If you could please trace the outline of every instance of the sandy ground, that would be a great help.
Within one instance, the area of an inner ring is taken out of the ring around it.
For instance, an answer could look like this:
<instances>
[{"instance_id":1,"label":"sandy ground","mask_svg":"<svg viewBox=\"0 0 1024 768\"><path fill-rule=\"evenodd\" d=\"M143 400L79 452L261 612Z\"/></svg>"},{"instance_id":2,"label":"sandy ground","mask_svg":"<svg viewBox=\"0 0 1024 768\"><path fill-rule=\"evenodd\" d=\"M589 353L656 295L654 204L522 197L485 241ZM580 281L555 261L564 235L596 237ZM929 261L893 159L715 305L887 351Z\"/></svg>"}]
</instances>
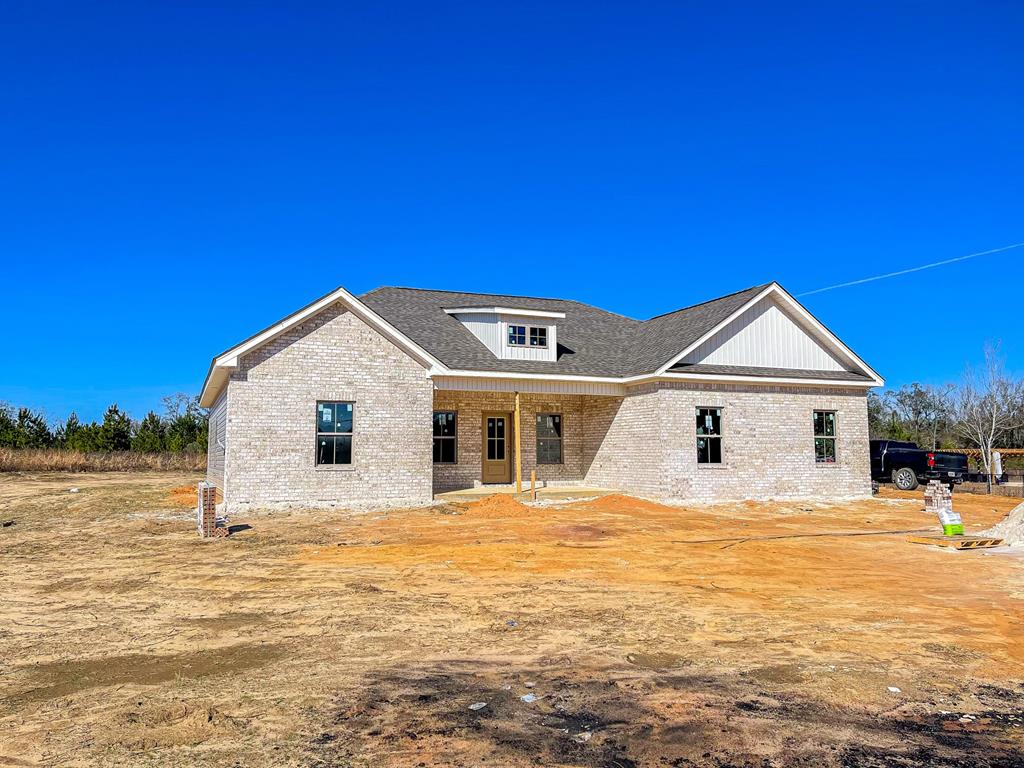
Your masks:
<instances>
[{"instance_id":1,"label":"sandy ground","mask_svg":"<svg viewBox=\"0 0 1024 768\"><path fill-rule=\"evenodd\" d=\"M203 542L194 533L188 495L170 491L198 477L166 474L0 476L0 538L0 765L241 766L1024 766L1024 558L1006 554L958 553L906 542L906 531L935 527L918 494L894 494L852 504L752 503L678 509L622 497L528 509L508 501L364 514L309 512L233 519L230 538ZM970 531L989 527L1014 506L1014 499L964 495L954 497Z\"/></svg>"}]
</instances>

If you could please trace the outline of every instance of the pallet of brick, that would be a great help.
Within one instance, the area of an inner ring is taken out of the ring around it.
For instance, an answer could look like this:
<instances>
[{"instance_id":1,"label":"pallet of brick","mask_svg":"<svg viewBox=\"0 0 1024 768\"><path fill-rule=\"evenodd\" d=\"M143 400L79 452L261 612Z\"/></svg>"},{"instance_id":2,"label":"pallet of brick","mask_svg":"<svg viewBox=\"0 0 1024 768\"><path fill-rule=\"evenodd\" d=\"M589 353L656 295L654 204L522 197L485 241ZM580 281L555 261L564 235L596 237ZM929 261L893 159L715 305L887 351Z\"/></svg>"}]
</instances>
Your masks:
<instances>
[{"instance_id":1,"label":"pallet of brick","mask_svg":"<svg viewBox=\"0 0 1024 768\"><path fill-rule=\"evenodd\" d=\"M938 516L945 536L961 536L965 533L962 521L958 513L954 512L952 504L952 493L950 488L944 484L934 480L929 482L924 492L926 510Z\"/></svg>"},{"instance_id":2,"label":"pallet of brick","mask_svg":"<svg viewBox=\"0 0 1024 768\"><path fill-rule=\"evenodd\" d=\"M217 536L216 505L216 486L200 481L198 488L197 527L199 535L204 538Z\"/></svg>"}]
</instances>

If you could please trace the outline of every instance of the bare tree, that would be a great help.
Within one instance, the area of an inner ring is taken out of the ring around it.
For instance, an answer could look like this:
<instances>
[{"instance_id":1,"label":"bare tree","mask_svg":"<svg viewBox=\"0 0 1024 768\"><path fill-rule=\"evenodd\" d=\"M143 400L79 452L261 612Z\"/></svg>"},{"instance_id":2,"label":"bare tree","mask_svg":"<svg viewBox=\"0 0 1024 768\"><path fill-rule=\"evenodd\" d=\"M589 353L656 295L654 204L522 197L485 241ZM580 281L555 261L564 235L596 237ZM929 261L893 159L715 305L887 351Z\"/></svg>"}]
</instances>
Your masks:
<instances>
[{"instance_id":1,"label":"bare tree","mask_svg":"<svg viewBox=\"0 0 1024 768\"><path fill-rule=\"evenodd\" d=\"M939 433L948 430L953 410L952 395L955 388L951 385L936 386L932 385L922 385L915 382L901 387L893 392L886 392L885 403L896 416L914 441L922 447L929 447L933 450L937 448Z\"/></svg>"},{"instance_id":2,"label":"bare tree","mask_svg":"<svg viewBox=\"0 0 1024 768\"><path fill-rule=\"evenodd\" d=\"M988 489L991 493L992 454L999 442L1014 430L1024 425L1024 381L1015 379L1006 373L1004 361L999 355L998 345L986 344L985 349L985 363L979 371L969 367L965 371L963 380L956 397L956 429L961 436L980 449L983 466L987 477Z\"/></svg>"}]
</instances>

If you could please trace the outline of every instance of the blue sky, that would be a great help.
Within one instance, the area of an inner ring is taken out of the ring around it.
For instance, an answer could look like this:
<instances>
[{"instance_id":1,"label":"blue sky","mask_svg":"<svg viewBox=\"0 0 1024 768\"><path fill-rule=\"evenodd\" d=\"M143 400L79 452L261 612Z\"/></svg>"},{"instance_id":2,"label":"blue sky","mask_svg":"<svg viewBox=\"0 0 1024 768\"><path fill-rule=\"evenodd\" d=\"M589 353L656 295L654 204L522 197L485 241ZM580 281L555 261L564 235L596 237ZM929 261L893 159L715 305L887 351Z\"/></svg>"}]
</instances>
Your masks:
<instances>
[{"instance_id":1,"label":"blue sky","mask_svg":"<svg viewBox=\"0 0 1024 768\"><path fill-rule=\"evenodd\" d=\"M386 284L570 297L641 319L775 278L793 293L1023 241L1024 7L1018 3L323 3L14 3L5 6L0 49L0 255L5 279L0 399L94 419L114 400L139 417L166 393L199 390L211 356L341 283L356 293ZM893 384L953 379L988 339L1000 339L1011 367L1022 368L1024 248L934 270L807 297L805 304Z\"/></svg>"}]
</instances>

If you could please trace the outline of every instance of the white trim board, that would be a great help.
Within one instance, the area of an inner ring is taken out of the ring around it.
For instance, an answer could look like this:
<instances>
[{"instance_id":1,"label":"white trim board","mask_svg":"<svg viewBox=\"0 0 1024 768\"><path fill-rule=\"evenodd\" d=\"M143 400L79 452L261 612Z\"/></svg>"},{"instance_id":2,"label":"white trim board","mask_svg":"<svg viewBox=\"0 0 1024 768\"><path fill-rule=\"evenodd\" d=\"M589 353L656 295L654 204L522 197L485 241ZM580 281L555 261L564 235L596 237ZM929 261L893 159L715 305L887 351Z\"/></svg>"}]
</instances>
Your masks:
<instances>
[{"instance_id":1,"label":"white trim board","mask_svg":"<svg viewBox=\"0 0 1024 768\"><path fill-rule=\"evenodd\" d=\"M565 318L565 312L559 312L494 306L492 307L474 307L446 308L442 311L450 315L465 314L485 314L512 315L524 317L530 317L556 319L560 319Z\"/></svg>"}]
</instances>

